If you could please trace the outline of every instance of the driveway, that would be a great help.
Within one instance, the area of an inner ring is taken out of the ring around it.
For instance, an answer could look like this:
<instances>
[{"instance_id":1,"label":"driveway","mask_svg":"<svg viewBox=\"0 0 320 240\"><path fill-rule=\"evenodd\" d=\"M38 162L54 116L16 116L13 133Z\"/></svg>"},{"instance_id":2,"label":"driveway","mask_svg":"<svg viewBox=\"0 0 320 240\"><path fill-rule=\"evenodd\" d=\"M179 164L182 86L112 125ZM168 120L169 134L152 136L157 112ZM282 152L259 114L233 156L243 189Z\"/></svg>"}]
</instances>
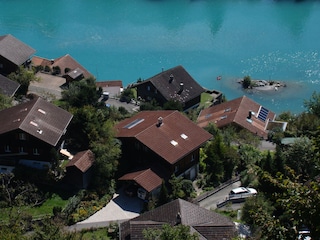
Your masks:
<instances>
[{"instance_id":1,"label":"driveway","mask_svg":"<svg viewBox=\"0 0 320 240\"><path fill-rule=\"evenodd\" d=\"M84 221L76 223L76 224L69 227L69 231L78 231L84 229L96 228L109 226L110 223L121 222L137 217L143 209L143 201L136 197L130 197L125 194L122 189L118 193L114 194L113 198L107 205Z\"/></svg>"}]
</instances>

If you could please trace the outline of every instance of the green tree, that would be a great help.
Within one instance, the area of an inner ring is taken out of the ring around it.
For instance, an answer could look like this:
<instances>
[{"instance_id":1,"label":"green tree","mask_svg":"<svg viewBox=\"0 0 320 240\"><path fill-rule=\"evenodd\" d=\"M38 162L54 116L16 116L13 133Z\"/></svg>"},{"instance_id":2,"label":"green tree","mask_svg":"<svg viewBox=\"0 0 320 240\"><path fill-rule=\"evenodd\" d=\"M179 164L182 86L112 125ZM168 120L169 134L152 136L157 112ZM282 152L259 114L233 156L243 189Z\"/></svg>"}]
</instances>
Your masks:
<instances>
[{"instance_id":1,"label":"green tree","mask_svg":"<svg viewBox=\"0 0 320 240\"><path fill-rule=\"evenodd\" d=\"M226 148L223 142L222 141L221 135L216 135L215 138L208 143L205 148L205 152L206 158L204 161L206 165L206 171L207 177L209 181L211 184L218 185L224 178L224 164L223 162L225 158Z\"/></svg>"},{"instance_id":2,"label":"green tree","mask_svg":"<svg viewBox=\"0 0 320 240\"><path fill-rule=\"evenodd\" d=\"M160 192L157 203L157 206L160 206L168 202L169 200L169 196L167 188L165 184L165 181L162 181L162 183L161 187Z\"/></svg>"},{"instance_id":3,"label":"green tree","mask_svg":"<svg viewBox=\"0 0 320 240\"><path fill-rule=\"evenodd\" d=\"M183 111L183 107L181 103L177 101L173 100L171 100L167 101L163 106L163 109L166 110L177 110L181 112Z\"/></svg>"},{"instance_id":4,"label":"green tree","mask_svg":"<svg viewBox=\"0 0 320 240\"><path fill-rule=\"evenodd\" d=\"M309 100L304 100L304 106L307 110L309 112L319 117L320 117L320 93L317 93L315 90Z\"/></svg>"},{"instance_id":5,"label":"green tree","mask_svg":"<svg viewBox=\"0 0 320 240\"><path fill-rule=\"evenodd\" d=\"M313 143L310 139L306 138L301 138L296 140L293 144L284 149L283 152L285 159L286 165L293 169L300 177L302 181L307 181L311 178L319 174L320 160L315 157L314 147Z\"/></svg>"},{"instance_id":6,"label":"green tree","mask_svg":"<svg viewBox=\"0 0 320 240\"><path fill-rule=\"evenodd\" d=\"M156 239L161 240L198 240L199 236L195 233L190 233L190 227L188 226L183 225L171 226L168 224L164 224L161 229L157 229L151 228L153 229L147 229L143 230L144 239L148 240L152 240Z\"/></svg>"},{"instance_id":7,"label":"green tree","mask_svg":"<svg viewBox=\"0 0 320 240\"><path fill-rule=\"evenodd\" d=\"M62 100L65 104L67 109L71 107L78 107L76 108L82 107L87 105L96 106L101 95L101 90L97 90L96 84L94 78L88 78L79 81L75 81L70 83L68 89L62 92Z\"/></svg>"},{"instance_id":8,"label":"green tree","mask_svg":"<svg viewBox=\"0 0 320 240\"><path fill-rule=\"evenodd\" d=\"M7 96L0 93L0 110L2 110L8 108L12 106L12 100L9 96L8 98Z\"/></svg>"},{"instance_id":9,"label":"green tree","mask_svg":"<svg viewBox=\"0 0 320 240\"><path fill-rule=\"evenodd\" d=\"M192 197L192 193L194 193L194 189L191 180L185 179L182 177L177 177L174 175L172 175L169 181L171 189L171 193L170 198L173 199L173 200L178 198L185 199L185 200L191 197Z\"/></svg>"},{"instance_id":10,"label":"green tree","mask_svg":"<svg viewBox=\"0 0 320 240\"><path fill-rule=\"evenodd\" d=\"M20 86L16 93L18 95L25 95L27 94L30 83L30 82L39 80L35 75L33 71L27 69L22 66L20 66L18 70L15 72L9 74L8 77L10 79L19 83L20 85Z\"/></svg>"},{"instance_id":11,"label":"green tree","mask_svg":"<svg viewBox=\"0 0 320 240\"><path fill-rule=\"evenodd\" d=\"M310 231L311 239L320 239L320 225L317 223L320 215L320 190L319 183L311 179L304 184L300 182L300 178L291 168L286 168L286 175L282 174L279 174L275 177L268 173L260 170L258 173L261 185L272 189L272 193L268 195L270 200L278 211L274 211L272 219L278 223L277 226L281 226L287 233L282 239L297 239L298 235L297 230L303 226L306 226ZM276 230L272 224L264 224L262 220L259 225L267 231L275 232ZM267 220L263 221L267 223Z\"/></svg>"},{"instance_id":12,"label":"green tree","mask_svg":"<svg viewBox=\"0 0 320 240\"><path fill-rule=\"evenodd\" d=\"M243 79L242 85L244 89L246 89L250 87L251 85L251 77L249 76L245 76Z\"/></svg>"}]
</instances>

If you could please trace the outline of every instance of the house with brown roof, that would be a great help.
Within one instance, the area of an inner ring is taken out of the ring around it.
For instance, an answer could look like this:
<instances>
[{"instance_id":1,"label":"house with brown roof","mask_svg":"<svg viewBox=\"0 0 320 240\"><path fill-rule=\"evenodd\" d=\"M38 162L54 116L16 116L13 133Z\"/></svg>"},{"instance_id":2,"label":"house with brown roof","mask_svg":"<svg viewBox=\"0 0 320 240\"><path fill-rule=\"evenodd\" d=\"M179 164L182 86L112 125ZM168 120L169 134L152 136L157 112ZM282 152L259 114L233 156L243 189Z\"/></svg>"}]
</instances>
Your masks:
<instances>
[{"instance_id":1,"label":"house with brown roof","mask_svg":"<svg viewBox=\"0 0 320 240\"><path fill-rule=\"evenodd\" d=\"M6 75L17 70L19 66L24 65L26 66L29 65L31 56L35 53L35 50L21 41L9 34L1 36L0 37L0 73Z\"/></svg>"},{"instance_id":2,"label":"house with brown roof","mask_svg":"<svg viewBox=\"0 0 320 240\"><path fill-rule=\"evenodd\" d=\"M26 165L37 168L46 168L50 167L55 159L56 153L62 148L65 132L72 118L72 114L40 98L36 98L27 102L19 104L10 108L0 111L0 165L15 166L17 163Z\"/></svg>"},{"instance_id":3,"label":"house with brown roof","mask_svg":"<svg viewBox=\"0 0 320 240\"><path fill-rule=\"evenodd\" d=\"M169 101L176 101L182 104L184 110L197 107L200 103L201 95L204 91L204 90L192 77L182 66L178 66L162 72L142 82L135 85L137 89L137 96L147 101L154 99L162 106Z\"/></svg>"},{"instance_id":4,"label":"house with brown roof","mask_svg":"<svg viewBox=\"0 0 320 240\"><path fill-rule=\"evenodd\" d=\"M8 78L0 74L0 94L4 94L5 95L11 97L13 96L20 86L20 84L19 83Z\"/></svg>"},{"instance_id":5,"label":"house with brown roof","mask_svg":"<svg viewBox=\"0 0 320 240\"><path fill-rule=\"evenodd\" d=\"M90 150L86 150L77 153L72 158L67 164L66 167L66 175L65 179L67 183L75 186L79 188L87 188L90 182L90 180L92 176L92 167L95 160L94 153Z\"/></svg>"},{"instance_id":6,"label":"house with brown roof","mask_svg":"<svg viewBox=\"0 0 320 240\"><path fill-rule=\"evenodd\" d=\"M286 123L280 122L275 121L276 115L274 112L262 106L258 103L243 95L242 97L216 105L210 107L202 110L199 115L197 121L198 126L203 127L201 128L207 127L210 123L214 123L218 128L222 128L231 125L249 130L251 132L265 139L268 137L268 131L276 126L280 127L284 131L286 127Z\"/></svg>"},{"instance_id":7,"label":"house with brown roof","mask_svg":"<svg viewBox=\"0 0 320 240\"><path fill-rule=\"evenodd\" d=\"M122 223L121 222L120 229L121 239L132 240L137 240L144 239L143 230L148 229L161 229L164 224L168 224L171 226L176 226L180 224L190 227L190 232L198 235L200 240L225 240L234 238L236 235L236 228L234 223L227 217L206 209L194 204L181 199L177 199L150 211L144 213L135 218Z\"/></svg>"},{"instance_id":8,"label":"house with brown roof","mask_svg":"<svg viewBox=\"0 0 320 240\"><path fill-rule=\"evenodd\" d=\"M37 56L32 57L32 62L33 66L42 66L43 68L48 67L50 68L52 72L49 72L55 75L64 77L65 78L67 83L74 81L80 80L84 78L88 78L93 76L90 72L85 69L84 67L68 54L65 55L55 59L48 59ZM60 68L60 72L56 70Z\"/></svg>"},{"instance_id":9,"label":"house with brown roof","mask_svg":"<svg viewBox=\"0 0 320 240\"><path fill-rule=\"evenodd\" d=\"M123 85L121 80L113 80L109 81L102 81L96 82L96 85L97 87L102 89L103 95L105 97L114 97L118 96L122 93L123 89Z\"/></svg>"},{"instance_id":10,"label":"house with brown roof","mask_svg":"<svg viewBox=\"0 0 320 240\"><path fill-rule=\"evenodd\" d=\"M195 179L198 173L199 161L199 148L213 136L198 126L178 111L166 110L161 111L143 111L138 113L132 117L122 121L115 126L116 132L116 137L122 142L122 158L119 165L119 174L125 174L130 173L133 175L123 175L120 179L132 180L145 190L151 181L154 185L149 190L153 190L152 188L157 188L161 183L159 179L168 180L174 174L177 176L182 176L188 179ZM144 177L137 181L136 176L143 173ZM159 178L154 177L158 174Z\"/></svg>"}]
</instances>

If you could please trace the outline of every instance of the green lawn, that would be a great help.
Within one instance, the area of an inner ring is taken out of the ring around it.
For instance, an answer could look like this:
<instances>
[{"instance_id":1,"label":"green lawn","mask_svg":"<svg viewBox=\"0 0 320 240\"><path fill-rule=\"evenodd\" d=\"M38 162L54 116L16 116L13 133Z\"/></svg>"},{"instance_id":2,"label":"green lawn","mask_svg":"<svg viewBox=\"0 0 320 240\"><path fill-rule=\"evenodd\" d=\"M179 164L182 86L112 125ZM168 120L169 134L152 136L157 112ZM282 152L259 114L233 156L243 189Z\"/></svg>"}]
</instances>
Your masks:
<instances>
[{"instance_id":1,"label":"green lawn","mask_svg":"<svg viewBox=\"0 0 320 240\"><path fill-rule=\"evenodd\" d=\"M212 103L213 98L212 95L211 95L208 93L202 93L201 96L200 107L205 107L203 108L209 107Z\"/></svg>"},{"instance_id":2,"label":"green lawn","mask_svg":"<svg viewBox=\"0 0 320 240\"><path fill-rule=\"evenodd\" d=\"M26 206L18 208L19 207L13 207L15 208L11 210L14 212L18 211L20 212L24 212L31 215L34 219L36 219L41 218L45 216L49 216L53 215L53 211L52 211L54 206L59 206L63 209L66 205L68 201L63 199L58 195L57 194L53 194L49 199L44 202L41 206L37 207L30 207ZM9 216L10 210L10 208L3 208L5 209L1 209L1 210L3 214L0 215L0 221L7 221Z\"/></svg>"},{"instance_id":3,"label":"green lawn","mask_svg":"<svg viewBox=\"0 0 320 240\"><path fill-rule=\"evenodd\" d=\"M88 231L84 233L78 233L81 234L81 239L84 240L89 240L93 239L98 240L109 240L110 238L108 236L108 229L106 228L99 228L101 229L91 230L93 231Z\"/></svg>"}]
</instances>

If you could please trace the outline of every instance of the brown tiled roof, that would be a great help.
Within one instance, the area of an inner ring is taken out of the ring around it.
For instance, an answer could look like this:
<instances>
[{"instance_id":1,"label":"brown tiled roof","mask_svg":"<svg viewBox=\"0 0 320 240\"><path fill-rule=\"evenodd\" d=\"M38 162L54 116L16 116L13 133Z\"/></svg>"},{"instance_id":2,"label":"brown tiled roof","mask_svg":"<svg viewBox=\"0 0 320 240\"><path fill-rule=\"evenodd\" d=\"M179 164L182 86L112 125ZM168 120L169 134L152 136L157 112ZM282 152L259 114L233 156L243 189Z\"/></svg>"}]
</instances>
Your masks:
<instances>
[{"instance_id":1,"label":"brown tiled roof","mask_svg":"<svg viewBox=\"0 0 320 240\"><path fill-rule=\"evenodd\" d=\"M200 95L204 90L191 76L181 65L175 67L168 70L162 72L142 82L142 84L150 81L166 100L175 100L184 103ZM180 84L183 83L183 89L180 93ZM170 81L170 76L172 76L174 80Z\"/></svg>"},{"instance_id":2,"label":"brown tiled roof","mask_svg":"<svg viewBox=\"0 0 320 240\"><path fill-rule=\"evenodd\" d=\"M259 136L266 138L267 136L267 127L269 120L274 121L276 114L269 110L264 121L258 118L260 111L264 108L259 104L247 97L244 96L239 98L216 105L205 109L201 111L198 117L197 122L198 126L202 127L206 127L211 122L216 124L220 128L228 125L234 123L242 127ZM250 111L252 114L251 121L247 119Z\"/></svg>"},{"instance_id":3,"label":"brown tiled roof","mask_svg":"<svg viewBox=\"0 0 320 240\"><path fill-rule=\"evenodd\" d=\"M123 88L123 85L121 80L113 80L111 81L102 81L96 82L96 86L99 87L103 88L112 87L118 87Z\"/></svg>"},{"instance_id":4,"label":"brown tiled roof","mask_svg":"<svg viewBox=\"0 0 320 240\"><path fill-rule=\"evenodd\" d=\"M126 174L118 179L121 180L130 180L134 181L139 185L145 189L146 191L150 192L158 187L162 184L162 179L155 173L150 169L145 169L147 170L143 170L130 173Z\"/></svg>"},{"instance_id":5,"label":"brown tiled roof","mask_svg":"<svg viewBox=\"0 0 320 240\"><path fill-rule=\"evenodd\" d=\"M178 111L166 110L162 111L143 111L128 119L125 119L115 126L117 131L117 138L135 138L154 152L170 163L173 164L180 159L198 148L213 136L198 126ZM158 118L162 118L162 123L159 127L158 122Z\"/></svg>"},{"instance_id":6,"label":"brown tiled roof","mask_svg":"<svg viewBox=\"0 0 320 240\"><path fill-rule=\"evenodd\" d=\"M85 172L92 166L95 160L94 155L91 150L84 150L86 151L79 152L70 160L66 166L67 167L75 166L77 168L82 172L84 173Z\"/></svg>"},{"instance_id":7,"label":"brown tiled roof","mask_svg":"<svg viewBox=\"0 0 320 240\"><path fill-rule=\"evenodd\" d=\"M10 80L10 79L0 74L0 93L11 97L12 96L13 96L20 86L20 84L18 82Z\"/></svg>"},{"instance_id":8,"label":"brown tiled roof","mask_svg":"<svg viewBox=\"0 0 320 240\"><path fill-rule=\"evenodd\" d=\"M140 239L137 237L143 237L138 234L141 234L143 229L152 228L156 228L160 226L165 223L169 224L173 226L180 223L184 225L192 227L194 231L198 231L201 236L202 234L201 230L205 229L207 231L214 231L214 227L228 227L234 230L234 223L228 218L213 211L208 210L197 205L186 201L181 199L176 199L176 200L161 206L155 209L142 214L139 216L128 221L131 226L131 230L136 229L135 236L130 235L136 239ZM180 221L178 220L180 215ZM208 236L208 233L204 234Z\"/></svg>"},{"instance_id":9,"label":"brown tiled roof","mask_svg":"<svg viewBox=\"0 0 320 240\"><path fill-rule=\"evenodd\" d=\"M8 35L0 36L0 55L13 63L18 66L22 64L28 60L35 52L35 50L21 41L9 34Z\"/></svg>"},{"instance_id":10,"label":"brown tiled roof","mask_svg":"<svg viewBox=\"0 0 320 240\"><path fill-rule=\"evenodd\" d=\"M65 132L67 127L72 119L72 114L40 98L36 98L28 102L20 104L10 108L0 111L0 134L6 133L15 130L19 129L55 147L61 137Z\"/></svg>"},{"instance_id":11,"label":"brown tiled roof","mask_svg":"<svg viewBox=\"0 0 320 240\"><path fill-rule=\"evenodd\" d=\"M64 74L65 69L68 68L72 71L77 70L77 68L79 73L81 70L85 78L88 78L94 76L89 72L81 65L74 59L68 54L67 54L63 56L55 59L49 60L51 59L46 59L41 57L35 56L32 58L32 62L34 66L38 66L39 65L44 66L48 66L52 68L58 66L59 66L61 70L61 74Z\"/></svg>"}]
</instances>

